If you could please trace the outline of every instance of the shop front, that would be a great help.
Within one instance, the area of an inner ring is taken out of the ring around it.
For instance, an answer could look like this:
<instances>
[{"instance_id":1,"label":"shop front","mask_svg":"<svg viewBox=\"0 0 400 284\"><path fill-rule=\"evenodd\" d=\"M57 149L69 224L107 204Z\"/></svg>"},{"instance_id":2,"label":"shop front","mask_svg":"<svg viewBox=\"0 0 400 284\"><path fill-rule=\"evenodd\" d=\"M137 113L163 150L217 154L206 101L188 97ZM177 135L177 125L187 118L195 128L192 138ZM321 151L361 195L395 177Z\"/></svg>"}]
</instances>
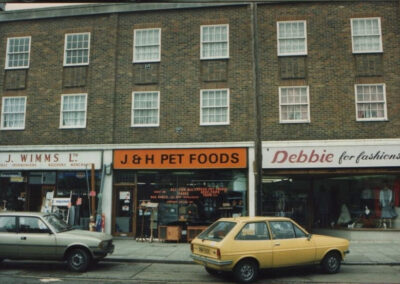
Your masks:
<instances>
[{"instance_id":1,"label":"shop front","mask_svg":"<svg viewBox=\"0 0 400 284\"><path fill-rule=\"evenodd\" d=\"M0 152L0 210L19 211L54 212L63 217L70 225L83 229L88 229L92 205L93 201L97 207L97 198L89 195L93 195L92 191L99 192L102 154L100 151L27 151L25 152Z\"/></svg>"},{"instance_id":2,"label":"shop front","mask_svg":"<svg viewBox=\"0 0 400 284\"><path fill-rule=\"evenodd\" d=\"M190 240L194 234L221 217L248 215L248 205L247 148L198 148L194 149L164 149L142 150L114 150L114 171L113 226L112 231L114 235L129 236L140 238L158 238L163 240L186 241Z\"/></svg>"},{"instance_id":3,"label":"shop front","mask_svg":"<svg viewBox=\"0 0 400 284\"><path fill-rule=\"evenodd\" d=\"M400 152L399 141L374 141L365 140L361 141L327 141L280 143L267 142L263 143L262 211L265 215L286 216L294 219L311 231L332 230L359 231L365 232L370 231L378 232L400 230L400 165Z\"/></svg>"}]
</instances>

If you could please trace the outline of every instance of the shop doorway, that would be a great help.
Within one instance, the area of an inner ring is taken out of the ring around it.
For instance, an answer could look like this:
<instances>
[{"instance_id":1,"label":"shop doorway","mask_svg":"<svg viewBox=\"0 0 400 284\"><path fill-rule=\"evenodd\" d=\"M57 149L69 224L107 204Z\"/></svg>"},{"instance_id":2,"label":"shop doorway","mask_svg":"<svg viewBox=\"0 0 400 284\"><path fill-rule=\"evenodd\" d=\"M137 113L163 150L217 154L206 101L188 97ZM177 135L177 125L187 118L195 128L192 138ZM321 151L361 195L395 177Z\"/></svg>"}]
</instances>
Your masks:
<instances>
[{"instance_id":1,"label":"shop doorway","mask_svg":"<svg viewBox=\"0 0 400 284\"><path fill-rule=\"evenodd\" d=\"M113 226L112 231L113 235L120 236L127 236L131 237L136 235L136 215L137 201L136 194L137 196L136 188L136 184L114 185L114 205L113 203L114 211Z\"/></svg>"}]
</instances>

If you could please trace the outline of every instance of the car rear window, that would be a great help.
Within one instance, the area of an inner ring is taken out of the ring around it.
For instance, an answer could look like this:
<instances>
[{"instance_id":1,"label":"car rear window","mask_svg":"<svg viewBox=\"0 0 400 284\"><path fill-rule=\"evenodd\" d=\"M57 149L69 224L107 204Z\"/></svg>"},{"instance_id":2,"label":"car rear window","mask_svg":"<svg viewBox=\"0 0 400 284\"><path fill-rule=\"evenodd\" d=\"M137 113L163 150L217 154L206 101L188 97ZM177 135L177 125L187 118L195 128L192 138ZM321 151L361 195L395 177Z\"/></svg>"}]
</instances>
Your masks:
<instances>
[{"instance_id":1,"label":"car rear window","mask_svg":"<svg viewBox=\"0 0 400 284\"><path fill-rule=\"evenodd\" d=\"M220 241L229 233L236 224L235 222L221 221L217 221L208 228L198 236L199 239L206 240L210 240L219 242Z\"/></svg>"}]
</instances>

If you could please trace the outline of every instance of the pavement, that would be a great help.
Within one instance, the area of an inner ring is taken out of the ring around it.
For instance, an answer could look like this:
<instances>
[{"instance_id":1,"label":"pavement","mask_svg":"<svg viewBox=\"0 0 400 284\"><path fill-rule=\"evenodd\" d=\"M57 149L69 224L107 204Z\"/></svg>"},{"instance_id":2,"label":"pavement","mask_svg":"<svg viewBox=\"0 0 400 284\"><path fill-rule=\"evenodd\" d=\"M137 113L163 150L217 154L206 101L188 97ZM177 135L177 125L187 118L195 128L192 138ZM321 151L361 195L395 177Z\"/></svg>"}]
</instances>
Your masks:
<instances>
[{"instance_id":1,"label":"pavement","mask_svg":"<svg viewBox=\"0 0 400 284\"><path fill-rule=\"evenodd\" d=\"M138 241L132 238L114 238L114 242L115 248L114 253L106 257L105 261L128 262L168 263L183 264L190 264L194 263L190 256L190 243L162 242L154 239L152 243L148 240L144 241ZM342 263L344 265L400 265L400 239L391 241L350 241L350 252Z\"/></svg>"}]
</instances>

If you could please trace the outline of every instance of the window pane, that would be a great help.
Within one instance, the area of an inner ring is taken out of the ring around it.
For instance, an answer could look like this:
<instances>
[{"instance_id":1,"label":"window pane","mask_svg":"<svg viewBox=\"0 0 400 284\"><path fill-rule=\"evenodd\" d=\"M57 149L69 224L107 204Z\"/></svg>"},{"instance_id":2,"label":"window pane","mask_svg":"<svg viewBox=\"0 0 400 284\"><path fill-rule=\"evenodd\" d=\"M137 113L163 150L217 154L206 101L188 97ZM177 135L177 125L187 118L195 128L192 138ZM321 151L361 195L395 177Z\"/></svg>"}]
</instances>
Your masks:
<instances>
[{"instance_id":1,"label":"window pane","mask_svg":"<svg viewBox=\"0 0 400 284\"><path fill-rule=\"evenodd\" d=\"M278 53L279 55L292 54L304 54L307 48L306 45L306 39L305 22L279 22L278 25L278 34L279 48Z\"/></svg>"},{"instance_id":2,"label":"window pane","mask_svg":"<svg viewBox=\"0 0 400 284\"><path fill-rule=\"evenodd\" d=\"M69 65L84 64L89 63L89 32L84 34L71 34L67 35L66 40L65 60L65 64Z\"/></svg>"},{"instance_id":3,"label":"window pane","mask_svg":"<svg viewBox=\"0 0 400 284\"><path fill-rule=\"evenodd\" d=\"M4 102L2 116L2 128L18 129L22 129L24 127L25 115L25 106L26 98L22 97L14 97L12 98L5 98L3 102Z\"/></svg>"},{"instance_id":4,"label":"window pane","mask_svg":"<svg viewBox=\"0 0 400 284\"><path fill-rule=\"evenodd\" d=\"M158 92L144 92L142 93L134 93L133 98L132 121L133 125L158 125L158 105L159 107L158 98Z\"/></svg>"},{"instance_id":5,"label":"window pane","mask_svg":"<svg viewBox=\"0 0 400 284\"><path fill-rule=\"evenodd\" d=\"M379 26L379 19L353 19L352 22L353 43L353 47L355 52L376 52L381 51L381 32Z\"/></svg>"},{"instance_id":6,"label":"window pane","mask_svg":"<svg viewBox=\"0 0 400 284\"><path fill-rule=\"evenodd\" d=\"M201 37L202 45L202 51L201 58L219 58L228 56L228 27L224 25L218 26L208 26L202 27L202 33Z\"/></svg>"},{"instance_id":7,"label":"window pane","mask_svg":"<svg viewBox=\"0 0 400 284\"><path fill-rule=\"evenodd\" d=\"M212 123L221 124L228 123L228 94L227 90L208 90L206 91L202 91L201 98L202 106L202 110L201 123Z\"/></svg>"},{"instance_id":8,"label":"window pane","mask_svg":"<svg viewBox=\"0 0 400 284\"><path fill-rule=\"evenodd\" d=\"M7 55L7 67L13 67L11 68L20 67L28 67L29 63L29 54L30 38L28 37L24 37L22 38L11 38L8 40Z\"/></svg>"},{"instance_id":9,"label":"window pane","mask_svg":"<svg viewBox=\"0 0 400 284\"><path fill-rule=\"evenodd\" d=\"M154 61L159 60L160 56L160 29L147 29L145 30L135 30L134 47L134 57L135 61Z\"/></svg>"}]
</instances>

